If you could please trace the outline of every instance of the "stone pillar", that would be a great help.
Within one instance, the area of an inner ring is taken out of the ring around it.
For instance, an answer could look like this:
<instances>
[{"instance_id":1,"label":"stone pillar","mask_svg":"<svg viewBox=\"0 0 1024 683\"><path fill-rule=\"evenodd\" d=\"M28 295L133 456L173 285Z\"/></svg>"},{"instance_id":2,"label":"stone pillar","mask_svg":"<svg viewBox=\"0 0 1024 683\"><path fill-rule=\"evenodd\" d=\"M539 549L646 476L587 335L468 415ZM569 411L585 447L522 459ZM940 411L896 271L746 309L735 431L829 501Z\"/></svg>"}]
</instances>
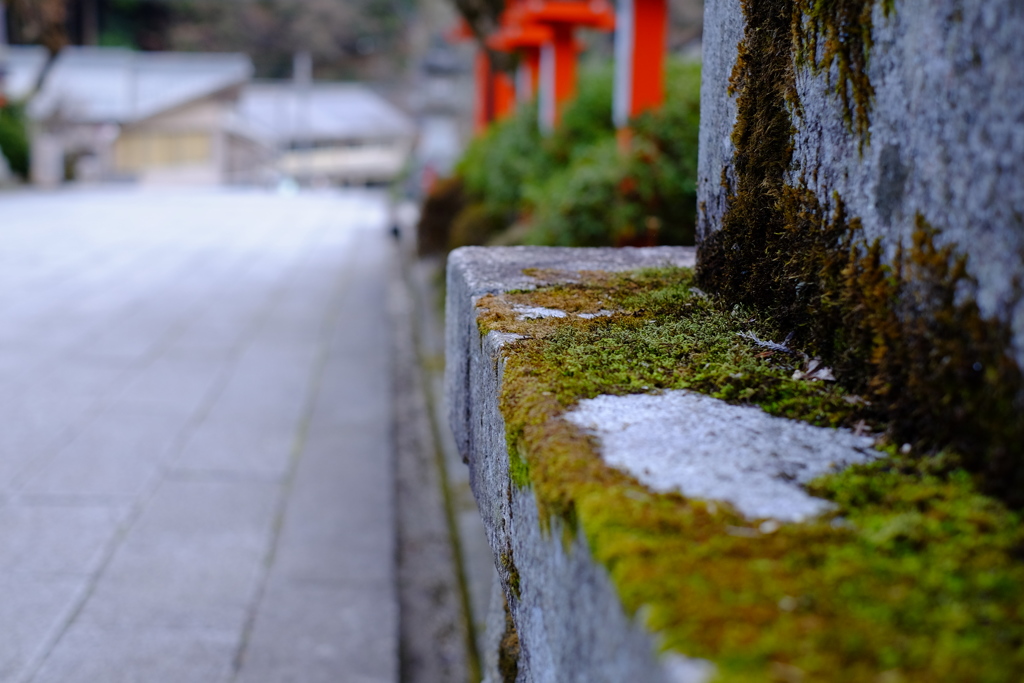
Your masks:
<instances>
[{"instance_id":1,"label":"stone pillar","mask_svg":"<svg viewBox=\"0 0 1024 683\"><path fill-rule=\"evenodd\" d=\"M1024 7L1019 0L864 0L851 4L790 0L768 3L753 0L709 0L705 7L698 186L698 283L704 290L769 315L797 346L821 354L843 386L859 387L867 401L887 413L900 440L923 452L949 450L982 479L985 491L1024 507L1024 462L1018 457L1024 436L1024 94Z\"/></svg>"}]
</instances>

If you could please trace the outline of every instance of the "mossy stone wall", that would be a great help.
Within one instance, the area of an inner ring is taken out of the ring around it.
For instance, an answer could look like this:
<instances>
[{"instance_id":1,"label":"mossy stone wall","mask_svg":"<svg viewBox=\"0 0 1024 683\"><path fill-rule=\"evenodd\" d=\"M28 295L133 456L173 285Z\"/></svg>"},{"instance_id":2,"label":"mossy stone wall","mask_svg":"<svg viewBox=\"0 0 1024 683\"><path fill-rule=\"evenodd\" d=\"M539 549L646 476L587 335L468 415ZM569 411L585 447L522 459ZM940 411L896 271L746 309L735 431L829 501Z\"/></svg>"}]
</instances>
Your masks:
<instances>
[{"instance_id":1,"label":"mossy stone wall","mask_svg":"<svg viewBox=\"0 0 1024 683\"><path fill-rule=\"evenodd\" d=\"M1017 363L1024 364L1024 304L1016 290L1024 271L1024 74L1024 5L1018 0L882 0L867 3L872 17L871 41L866 47L866 75L874 96L867 101L867 130L852 125L836 88L839 64L818 73L799 59L797 40L792 43L798 101L789 103L794 131L788 180L811 188L824 204L837 192L850 215L859 218L867 241L880 238L891 260L899 243L909 244L918 214L939 231L943 243L955 243L968 258L968 271L979 280L978 303L984 316L1000 315L1012 325ZM722 177L732 178L736 149L732 139L740 92L729 92L729 81L745 31L744 9L740 0L706 0L705 17L699 191L699 241L721 228L729 189ZM790 0L759 0L751 5L782 7L801 3ZM837 6L850 3L818 2L807 5Z\"/></svg>"},{"instance_id":2,"label":"mossy stone wall","mask_svg":"<svg viewBox=\"0 0 1024 683\"><path fill-rule=\"evenodd\" d=\"M892 437L933 452L947 447L961 453L970 468L984 473L995 493L1024 505L1024 462L1011 453L1024 435L1024 169L1024 26L1024 4L1013 0L710 0L706 3L698 202L699 281L706 290L757 309L776 321L779 333L834 365L842 382L863 392L893 425Z\"/></svg>"}]
</instances>

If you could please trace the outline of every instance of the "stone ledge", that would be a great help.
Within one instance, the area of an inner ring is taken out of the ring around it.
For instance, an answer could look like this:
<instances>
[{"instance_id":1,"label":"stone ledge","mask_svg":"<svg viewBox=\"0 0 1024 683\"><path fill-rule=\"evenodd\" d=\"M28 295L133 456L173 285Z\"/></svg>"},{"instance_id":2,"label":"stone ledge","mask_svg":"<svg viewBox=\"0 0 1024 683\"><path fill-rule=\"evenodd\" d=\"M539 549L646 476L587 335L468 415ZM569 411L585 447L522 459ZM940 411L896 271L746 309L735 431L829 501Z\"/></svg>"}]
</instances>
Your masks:
<instances>
[{"instance_id":1,"label":"stone ledge","mask_svg":"<svg viewBox=\"0 0 1024 683\"><path fill-rule=\"evenodd\" d=\"M504 421L498 405L504 371L503 346L519 337L492 331L482 336L477 323L477 302L485 295L575 280L581 271L623 271L655 266L692 266L695 250L684 247L629 250L521 248L466 248L454 251L449 260L447 304L447 390L451 424L459 448L470 469L470 477L520 646L518 681L612 681L635 680L684 683L708 680L713 669L709 663L674 655L658 656L658 638L625 612L606 569L594 560L582 531L571 535L560 518L542 519L533 492L512 482ZM599 438L605 463L631 473L652 490L678 490L687 496L727 502L756 525L736 529L750 533L777 528L776 521L798 521L828 510L828 503L811 497L798 485L826 472L875 457L870 438L768 416L759 409L732 405L697 394L678 391L617 397L604 396L583 402L564 417ZM493 666L488 680L502 680ZM495 644L502 634L491 634L487 640Z\"/></svg>"}]
</instances>

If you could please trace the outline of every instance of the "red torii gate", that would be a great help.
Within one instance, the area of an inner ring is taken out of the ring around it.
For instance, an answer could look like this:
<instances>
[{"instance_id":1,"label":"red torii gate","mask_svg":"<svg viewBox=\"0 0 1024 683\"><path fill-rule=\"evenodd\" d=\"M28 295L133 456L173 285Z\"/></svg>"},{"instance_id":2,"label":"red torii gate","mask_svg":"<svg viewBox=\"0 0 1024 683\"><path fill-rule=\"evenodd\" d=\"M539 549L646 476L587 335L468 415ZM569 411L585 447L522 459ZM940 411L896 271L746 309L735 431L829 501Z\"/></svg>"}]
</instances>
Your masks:
<instances>
[{"instance_id":1,"label":"red torii gate","mask_svg":"<svg viewBox=\"0 0 1024 683\"><path fill-rule=\"evenodd\" d=\"M487 39L487 46L493 50L520 53L521 62L515 88L506 73L494 70L484 50L478 52L476 69L477 91L477 128L481 129L495 119L510 113L514 107L514 91L522 101L540 92L540 124L543 130L550 130L557 124L564 104L576 93L576 45L574 29L585 26L608 31L616 27L616 71L613 116L624 141L628 140L628 121L643 111L660 106L664 100L664 70L668 8L666 0L619 0L618 16L606 0L512 0L501 19L500 29ZM463 22L452 36L457 39L472 38L468 25Z\"/></svg>"},{"instance_id":2,"label":"red torii gate","mask_svg":"<svg viewBox=\"0 0 1024 683\"><path fill-rule=\"evenodd\" d=\"M509 23L524 27L534 25L548 27L551 32L551 40L542 44L540 50L540 72L539 85L540 125L543 130L550 130L558 123L564 103L576 93L576 43L574 35L576 27L590 27L602 30L612 30L615 26L615 11L606 0L524 0L507 10Z\"/></svg>"},{"instance_id":3,"label":"red torii gate","mask_svg":"<svg viewBox=\"0 0 1024 683\"><path fill-rule=\"evenodd\" d=\"M550 27L537 24L522 24L513 22L507 11L503 16L500 28L488 40L488 46L495 50L506 52L519 52L520 62L516 78L516 94L519 101L526 101L533 97L539 87L540 51L543 45L553 41L553 32Z\"/></svg>"}]
</instances>

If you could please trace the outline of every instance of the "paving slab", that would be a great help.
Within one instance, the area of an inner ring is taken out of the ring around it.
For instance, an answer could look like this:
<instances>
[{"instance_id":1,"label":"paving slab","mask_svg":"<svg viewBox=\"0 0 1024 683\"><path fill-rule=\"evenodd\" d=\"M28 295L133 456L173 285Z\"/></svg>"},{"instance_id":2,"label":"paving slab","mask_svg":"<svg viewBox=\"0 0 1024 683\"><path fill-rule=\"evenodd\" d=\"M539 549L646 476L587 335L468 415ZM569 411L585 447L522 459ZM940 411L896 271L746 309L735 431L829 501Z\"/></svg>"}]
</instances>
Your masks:
<instances>
[{"instance_id":1,"label":"paving slab","mask_svg":"<svg viewBox=\"0 0 1024 683\"><path fill-rule=\"evenodd\" d=\"M390 335L384 293L393 268L383 195L354 192L280 196L257 192L181 190L158 192L99 189L45 194L20 193L0 195L0 598L0 681L15 683L174 683L396 681L398 669L391 456Z\"/></svg>"},{"instance_id":2,"label":"paving slab","mask_svg":"<svg viewBox=\"0 0 1024 683\"><path fill-rule=\"evenodd\" d=\"M393 646L398 607L391 601L380 601L375 585L368 590L357 583L315 583L275 580L264 597L261 614L249 643L248 654L238 679L239 683L338 683L390 683L397 680L397 657Z\"/></svg>"},{"instance_id":3,"label":"paving slab","mask_svg":"<svg viewBox=\"0 0 1024 683\"><path fill-rule=\"evenodd\" d=\"M393 482L390 397L391 381L389 332L386 305L387 279L393 267L387 254L391 248L376 235L364 243L364 258L354 263L347 285L338 291L335 315L324 323L330 339L321 356L315 394L303 430L302 454L295 467L263 599L253 615L252 629L242 654L238 680L244 682L300 681L312 683L342 680L371 683L398 680L398 608L395 600Z\"/></svg>"},{"instance_id":4,"label":"paving slab","mask_svg":"<svg viewBox=\"0 0 1024 683\"><path fill-rule=\"evenodd\" d=\"M86 589L86 579L82 577L53 577L9 576L5 571L0 581L0 631L5 635L0 641L0 680L7 681L19 680L24 671L31 668L45 656L47 645L69 617L73 606Z\"/></svg>"}]
</instances>

